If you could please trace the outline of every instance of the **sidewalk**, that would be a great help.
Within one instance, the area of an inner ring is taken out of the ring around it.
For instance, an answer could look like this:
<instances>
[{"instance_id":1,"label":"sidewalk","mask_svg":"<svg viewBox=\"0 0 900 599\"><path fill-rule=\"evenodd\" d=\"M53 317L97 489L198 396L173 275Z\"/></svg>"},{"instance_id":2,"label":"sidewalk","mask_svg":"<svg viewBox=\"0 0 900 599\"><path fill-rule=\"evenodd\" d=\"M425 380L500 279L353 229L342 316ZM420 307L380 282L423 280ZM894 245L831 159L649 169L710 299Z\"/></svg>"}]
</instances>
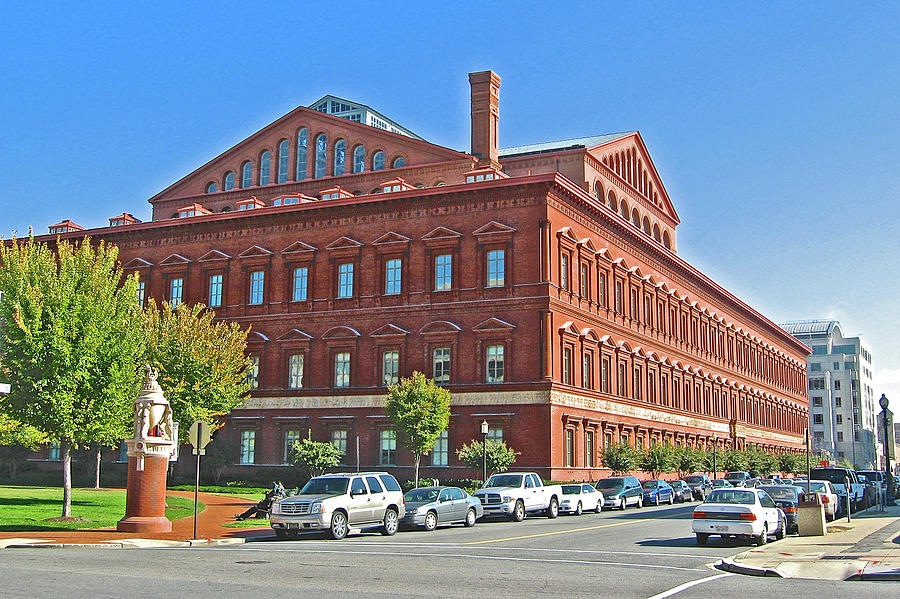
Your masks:
<instances>
[{"instance_id":1,"label":"sidewalk","mask_svg":"<svg viewBox=\"0 0 900 599\"><path fill-rule=\"evenodd\" d=\"M52 547L67 545L123 547L170 546L186 546L204 544L220 544L243 543L245 538L259 535L259 529L239 528L226 528L222 525L234 522L234 515L243 511L253 502L241 497L200 493L198 499L207 506L198 516L198 532L196 540L193 534L193 516L174 520L172 532L155 534L117 532L115 528L54 531L12 532L0 532L0 548L17 547L26 545ZM193 499L193 491L168 491L167 494ZM261 527L268 528L264 523Z\"/></svg>"},{"instance_id":2,"label":"sidewalk","mask_svg":"<svg viewBox=\"0 0 900 599\"><path fill-rule=\"evenodd\" d=\"M820 537L790 537L763 547L746 551L723 561L717 566L721 569L737 573L761 576L778 576L786 578L809 578L831 580L900 580L900 505L885 508L884 513L872 507L868 513L860 512L848 523L845 517L828 524L828 535Z\"/></svg>"}]
</instances>

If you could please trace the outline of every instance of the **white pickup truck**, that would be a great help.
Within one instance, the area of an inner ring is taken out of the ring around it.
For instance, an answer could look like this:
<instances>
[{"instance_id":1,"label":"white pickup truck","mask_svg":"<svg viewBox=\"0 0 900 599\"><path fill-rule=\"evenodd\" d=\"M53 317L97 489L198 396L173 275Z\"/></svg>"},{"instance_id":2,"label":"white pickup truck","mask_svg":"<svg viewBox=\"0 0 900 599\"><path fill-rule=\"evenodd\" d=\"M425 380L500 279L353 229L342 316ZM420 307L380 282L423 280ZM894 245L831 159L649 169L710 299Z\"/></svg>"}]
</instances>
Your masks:
<instances>
[{"instance_id":1,"label":"white pickup truck","mask_svg":"<svg viewBox=\"0 0 900 599\"><path fill-rule=\"evenodd\" d=\"M540 477L535 473L525 472L523 473L505 473L492 475L481 489L475 492L474 496L480 500L484 510L484 515L504 515L514 521L522 521L528 513L542 512L550 518L556 518L559 513L559 503L562 493L561 486L557 485L544 486Z\"/></svg>"},{"instance_id":2,"label":"white pickup truck","mask_svg":"<svg viewBox=\"0 0 900 599\"><path fill-rule=\"evenodd\" d=\"M865 485L859 481L855 471L846 468L836 467L824 467L820 468L813 468L810 473L812 480L821 480L830 481L839 497L840 504L839 511L843 512L846 508L846 500L848 492L845 481L849 478L850 486L849 492L851 507L851 511L855 511L863 506L865 490Z\"/></svg>"}]
</instances>

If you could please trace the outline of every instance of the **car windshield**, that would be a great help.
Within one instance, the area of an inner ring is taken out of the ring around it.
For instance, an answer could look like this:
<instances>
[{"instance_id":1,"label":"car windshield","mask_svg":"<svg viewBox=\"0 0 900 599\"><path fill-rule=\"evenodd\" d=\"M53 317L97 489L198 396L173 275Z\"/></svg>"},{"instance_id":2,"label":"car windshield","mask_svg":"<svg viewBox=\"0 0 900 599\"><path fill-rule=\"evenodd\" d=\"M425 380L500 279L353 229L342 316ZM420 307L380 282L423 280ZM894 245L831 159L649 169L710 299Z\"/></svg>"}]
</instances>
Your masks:
<instances>
[{"instance_id":1,"label":"car windshield","mask_svg":"<svg viewBox=\"0 0 900 599\"><path fill-rule=\"evenodd\" d=\"M563 494L581 494L581 485L563 485L562 490Z\"/></svg>"},{"instance_id":2,"label":"car windshield","mask_svg":"<svg viewBox=\"0 0 900 599\"><path fill-rule=\"evenodd\" d=\"M689 476L684 479L688 484L698 484L702 482L703 481L703 477L702 476L698 476L694 475L696 476Z\"/></svg>"},{"instance_id":3,"label":"car windshield","mask_svg":"<svg viewBox=\"0 0 900 599\"><path fill-rule=\"evenodd\" d=\"M811 473L811 479L816 480L825 480L833 483L834 484L839 484L843 485L845 482L846 473L844 470L834 469L814 469Z\"/></svg>"},{"instance_id":4,"label":"car windshield","mask_svg":"<svg viewBox=\"0 0 900 599\"><path fill-rule=\"evenodd\" d=\"M740 472L736 472L732 473L728 473L725 475L725 479L728 480L740 480L745 478L745 477L744 473Z\"/></svg>"},{"instance_id":5,"label":"car windshield","mask_svg":"<svg viewBox=\"0 0 900 599\"><path fill-rule=\"evenodd\" d=\"M824 481L811 481L809 484L809 488L811 492L815 492L828 493L828 490ZM804 485L807 483L798 483Z\"/></svg>"},{"instance_id":6,"label":"car windshield","mask_svg":"<svg viewBox=\"0 0 900 599\"><path fill-rule=\"evenodd\" d=\"M646 489L654 489L658 487L659 486L659 482L655 480L649 480L651 481L646 481L642 483L642 487Z\"/></svg>"},{"instance_id":7,"label":"car windshield","mask_svg":"<svg viewBox=\"0 0 900 599\"><path fill-rule=\"evenodd\" d=\"M771 486L764 486L760 488L769 494L774 500L785 500L794 501L798 500L798 492L794 487Z\"/></svg>"},{"instance_id":8,"label":"car windshield","mask_svg":"<svg viewBox=\"0 0 900 599\"><path fill-rule=\"evenodd\" d=\"M731 504L746 505L755 505L755 495L753 491L731 490L724 489L712 491L703 503Z\"/></svg>"},{"instance_id":9,"label":"car windshield","mask_svg":"<svg viewBox=\"0 0 900 599\"><path fill-rule=\"evenodd\" d=\"M437 500L439 493L439 489L433 488L424 488L420 489L414 489L406 493L404 496L405 502L433 502Z\"/></svg>"},{"instance_id":10,"label":"car windshield","mask_svg":"<svg viewBox=\"0 0 900 599\"><path fill-rule=\"evenodd\" d=\"M346 492L348 487L349 479L341 477L339 478L323 477L321 478L314 478L308 481L301 491L301 494L342 494Z\"/></svg>"},{"instance_id":11,"label":"car windshield","mask_svg":"<svg viewBox=\"0 0 900 599\"><path fill-rule=\"evenodd\" d=\"M501 475L494 475L490 477L484 487L521 487L522 485L523 475L507 474L503 474Z\"/></svg>"},{"instance_id":12,"label":"car windshield","mask_svg":"<svg viewBox=\"0 0 900 599\"><path fill-rule=\"evenodd\" d=\"M598 490L603 491L613 491L621 489L624 485L623 479L600 479L595 486Z\"/></svg>"}]
</instances>

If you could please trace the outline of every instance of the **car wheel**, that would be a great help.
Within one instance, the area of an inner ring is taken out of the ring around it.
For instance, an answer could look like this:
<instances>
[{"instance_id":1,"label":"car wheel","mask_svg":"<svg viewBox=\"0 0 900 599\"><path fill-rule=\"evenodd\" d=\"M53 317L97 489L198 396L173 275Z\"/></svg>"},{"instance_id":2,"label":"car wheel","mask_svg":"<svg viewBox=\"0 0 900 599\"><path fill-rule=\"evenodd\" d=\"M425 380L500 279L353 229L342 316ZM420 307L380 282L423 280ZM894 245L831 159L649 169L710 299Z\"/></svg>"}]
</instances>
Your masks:
<instances>
[{"instance_id":1,"label":"car wheel","mask_svg":"<svg viewBox=\"0 0 900 599\"><path fill-rule=\"evenodd\" d=\"M525 519L525 511L524 504L521 500L517 500L514 506L514 510L510 516L510 519L514 521L519 522Z\"/></svg>"},{"instance_id":2,"label":"car wheel","mask_svg":"<svg viewBox=\"0 0 900 599\"><path fill-rule=\"evenodd\" d=\"M275 534L277 539L286 539L288 538L288 534L286 530L280 529L274 529Z\"/></svg>"},{"instance_id":3,"label":"car wheel","mask_svg":"<svg viewBox=\"0 0 900 599\"><path fill-rule=\"evenodd\" d=\"M464 523L465 527L471 527L475 525L477 518L476 512L474 508L470 508L467 513Z\"/></svg>"},{"instance_id":4,"label":"car wheel","mask_svg":"<svg viewBox=\"0 0 900 599\"><path fill-rule=\"evenodd\" d=\"M437 515L434 511L429 511L426 515L424 522L424 526L425 530L430 531L436 530L437 522Z\"/></svg>"},{"instance_id":5,"label":"car wheel","mask_svg":"<svg viewBox=\"0 0 900 599\"><path fill-rule=\"evenodd\" d=\"M388 509L385 513L383 524L380 533L385 536L392 536L398 531L398 515L396 511L392 509Z\"/></svg>"},{"instance_id":6,"label":"car wheel","mask_svg":"<svg viewBox=\"0 0 900 599\"><path fill-rule=\"evenodd\" d=\"M644 505L643 498L644 497L640 496L637 503L637 508L639 509L643 508Z\"/></svg>"},{"instance_id":7,"label":"car wheel","mask_svg":"<svg viewBox=\"0 0 900 599\"><path fill-rule=\"evenodd\" d=\"M660 504L659 494L657 494L655 498L655 505L657 506L661 505Z\"/></svg>"},{"instance_id":8,"label":"car wheel","mask_svg":"<svg viewBox=\"0 0 900 599\"><path fill-rule=\"evenodd\" d=\"M621 511L626 509L626 501L624 497L620 497L618 507Z\"/></svg>"},{"instance_id":9,"label":"car wheel","mask_svg":"<svg viewBox=\"0 0 900 599\"><path fill-rule=\"evenodd\" d=\"M768 535L765 526L762 532L755 540L756 546L761 546L765 545L768 541Z\"/></svg>"},{"instance_id":10,"label":"car wheel","mask_svg":"<svg viewBox=\"0 0 900 599\"><path fill-rule=\"evenodd\" d=\"M348 527L347 516L342 512L336 512L332 515L331 524L328 532L330 538L336 540L344 539L348 532Z\"/></svg>"},{"instance_id":11,"label":"car wheel","mask_svg":"<svg viewBox=\"0 0 900 599\"><path fill-rule=\"evenodd\" d=\"M671 494L669 498L669 505L674 505L675 501L674 494Z\"/></svg>"},{"instance_id":12,"label":"car wheel","mask_svg":"<svg viewBox=\"0 0 900 599\"><path fill-rule=\"evenodd\" d=\"M696 533L696 537L698 545L703 545L707 544L710 535L707 533Z\"/></svg>"},{"instance_id":13,"label":"car wheel","mask_svg":"<svg viewBox=\"0 0 900 599\"><path fill-rule=\"evenodd\" d=\"M546 511L547 517L551 519L558 517L559 513L559 509L558 500L554 497L552 497L549 505Z\"/></svg>"},{"instance_id":14,"label":"car wheel","mask_svg":"<svg viewBox=\"0 0 900 599\"><path fill-rule=\"evenodd\" d=\"M776 540L780 540L785 537L786 529L786 523L783 519L779 519L779 525L775 532L774 536Z\"/></svg>"},{"instance_id":15,"label":"car wheel","mask_svg":"<svg viewBox=\"0 0 900 599\"><path fill-rule=\"evenodd\" d=\"M576 509L574 513L578 516L582 515L583 511L582 503L580 502L576 505Z\"/></svg>"}]
</instances>

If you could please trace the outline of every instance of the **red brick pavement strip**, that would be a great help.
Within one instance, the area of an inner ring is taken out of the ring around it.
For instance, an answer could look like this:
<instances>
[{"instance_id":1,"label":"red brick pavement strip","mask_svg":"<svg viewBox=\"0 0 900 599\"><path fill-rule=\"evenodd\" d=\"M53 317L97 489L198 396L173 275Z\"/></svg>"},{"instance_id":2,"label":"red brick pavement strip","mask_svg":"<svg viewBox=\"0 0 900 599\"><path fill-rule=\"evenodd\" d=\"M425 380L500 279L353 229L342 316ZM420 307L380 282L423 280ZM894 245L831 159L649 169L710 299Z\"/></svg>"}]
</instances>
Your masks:
<instances>
[{"instance_id":1,"label":"red brick pavement strip","mask_svg":"<svg viewBox=\"0 0 900 599\"><path fill-rule=\"evenodd\" d=\"M131 533L117 532L115 528L50 531L30 531L0 532L0 539L26 538L46 540L50 542L70 544L82 544L99 543L105 541L122 541L128 539L153 539L183 541L193 539L193 515L173 521L173 530L169 533ZM197 539L239 538L259 535L259 529L226 528L222 525L234 522L235 514L242 512L255 502L241 497L200 493L198 498L207 507L199 514ZM167 495L173 495L193 499L194 493L189 491L167 491ZM269 528L263 524L260 528Z\"/></svg>"}]
</instances>

